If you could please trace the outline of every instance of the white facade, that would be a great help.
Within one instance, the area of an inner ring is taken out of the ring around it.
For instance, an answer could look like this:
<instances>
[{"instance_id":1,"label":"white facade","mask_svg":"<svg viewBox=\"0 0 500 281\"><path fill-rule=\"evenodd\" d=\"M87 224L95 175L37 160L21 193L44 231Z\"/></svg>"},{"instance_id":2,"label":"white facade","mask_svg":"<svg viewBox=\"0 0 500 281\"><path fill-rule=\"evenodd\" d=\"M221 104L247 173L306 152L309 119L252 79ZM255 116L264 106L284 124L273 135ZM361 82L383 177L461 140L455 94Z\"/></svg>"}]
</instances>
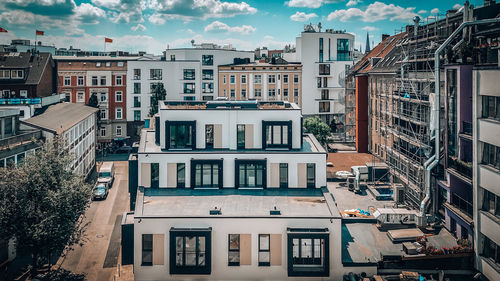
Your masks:
<instances>
[{"instance_id":1,"label":"white facade","mask_svg":"<svg viewBox=\"0 0 500 281\"><path fill-rule=\"evenodd\" d=\"M330 30L323 32L318 32L311 29L301 33L301 36L296 38L296 60L302 63L302 86L303 100L302 107L304 115L311 115L320 116L324 122L329 123L334 120L343 122L345 113L345 92L344 88L346 67L353 66L354 35L347 33ZM340 42L348 42L343 44Z\"/></svg>"},{"instance_id":2,"label":"white facade","mask_svg":"<svg viewBox=\"0 0 500 281\"><path fill-rule=\"evenodd\" d=\"M124 221L133 222L134 266L135 280L306 280L342 280L343 270L341 255L341 218L332 197L326 189L326 152L312 135L302 135L302 116L299 106L285 102L229 101L160 102L159 113L155 118L154 130L143 129L137 159L138 191L134 216ZM312 263L305 267L295 260ZM194 261L196 255L196 267L185 265ZM189 247L195 238L198 246ZM235 244L239 250L234 253Z\"/></svg>"},{"instance_id":3,"label":"white facade","mask_svg":"<svg viewBox=\"0 0 500 281\"><path fill-rule=\"evenodd\" d=\"M77 173L86 176L90 173L95 165L96 159L95 160L96 134L96 130L97 124L96 115L92 114L87 117L67 130L62 134L68 142L67 148L69 146L71 155L72 153L74 158L73 163L73 170Z\"/></svg>"},{"instance_id":4,"label":"white facade","mask_svg":"<svg viewBox=\"0 0 500 281\"><path fill-rule=\"evenodd\" d=\"M254 62L254 53L247 51L240 51L229 49L215 48L201 48L167 49L165 52L165 60L140 60L128 62L127 69L127 75L129 78L127 81L127 121L142 120L149 115L151 88L151 83L163 83L167 94L166 100L214 100L218 94L218 65L233 64L235 58L244 59L248 59L248 62ZM152 79L151 74L151 69L161 69L162 74L160 79ZM140 83L140 89L137 94L134 90L134 83ZM134 98L140 98L140 106L134 106ZM134 75L135 69L140 69L140 76ZM184 72L194 70L193 74ZM141 115L139 119L138 112L140 109Z\"/></svg>"},{"instance_id":5,"label":"white facade","mask_svg":"<svg viewBox=\"0 0 500 281\"><path fill-rule=\"evenodd\" d=\"M498 113L500 109L500 91L498 87L498 77L500 77L500 69L474 69L473 74L473 170L475 240L474 238L476 253L476 268L480 271L490 280L500 280L500 164L500 118Z\"/></svg>"}]
</instances>

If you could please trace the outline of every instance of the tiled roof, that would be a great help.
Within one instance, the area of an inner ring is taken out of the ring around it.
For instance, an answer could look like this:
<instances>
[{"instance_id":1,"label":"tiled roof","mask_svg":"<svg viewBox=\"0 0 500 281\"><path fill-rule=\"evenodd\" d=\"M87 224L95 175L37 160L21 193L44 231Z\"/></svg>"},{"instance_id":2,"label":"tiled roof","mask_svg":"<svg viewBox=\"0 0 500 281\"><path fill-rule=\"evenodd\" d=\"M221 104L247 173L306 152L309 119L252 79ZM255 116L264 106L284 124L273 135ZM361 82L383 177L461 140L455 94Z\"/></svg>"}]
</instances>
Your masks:
<instances>
[{"instance_id":1,"label":"tiled roof","mask_svg":"<svg viewBox=\"0 0 500 281\"><path fill-rule=\"evenodd\" d=\"M38 84L48 63L54 64L50 53L39 53L31 57L31 54L29 52L17 53L10 53L4 52L0 54L0 69L25 69L29 68L28 75L26 79L25 84Z\"/></svg>"},{"instance_id":2,"label":"tiled roof","mask_svg":"<svg viewBox=\"0 0 500 281\"><path fill-rule=\"evenodd\" d=\"M399 41L403 38L406 33L399 33L399 34L392 36L386 38L375 47L358 62L354 67L353 72L356 73L369 73L372 69L371 58L382 58L377 64L381 62L394 48Z\"/></svg>"}]
</instances>

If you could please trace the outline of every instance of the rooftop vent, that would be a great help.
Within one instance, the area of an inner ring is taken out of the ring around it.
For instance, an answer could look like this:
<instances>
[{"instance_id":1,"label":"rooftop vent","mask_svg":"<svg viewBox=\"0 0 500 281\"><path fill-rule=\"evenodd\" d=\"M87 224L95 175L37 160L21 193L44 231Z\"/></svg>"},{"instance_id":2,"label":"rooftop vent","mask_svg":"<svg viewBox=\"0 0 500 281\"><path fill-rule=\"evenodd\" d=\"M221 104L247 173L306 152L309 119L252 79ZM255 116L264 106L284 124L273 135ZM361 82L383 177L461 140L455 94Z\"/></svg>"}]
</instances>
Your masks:
<instances>
[{"instance_id":1,"label":"rooftop vent","mask_svg":"<svg viewBox=\"0 0 500 281\"><path fill-rule=\"evenodd\" d=\"M209 213L211 215L221 215L222 213L221 214L221 209L219 209L216 207L213 208L215 209L211 209Z\"/></svg>"},{"instance_id":2,"label":"rooftop vent","mask_svg":"<svg viewBox=\"0 0 500 281\"><path fill-rule=\"evenodd\" d=\"M278 207L274 206L274 209L270 210L270 215L281 215L281 211L276 208Z\"/></svg>"}]
</instances>

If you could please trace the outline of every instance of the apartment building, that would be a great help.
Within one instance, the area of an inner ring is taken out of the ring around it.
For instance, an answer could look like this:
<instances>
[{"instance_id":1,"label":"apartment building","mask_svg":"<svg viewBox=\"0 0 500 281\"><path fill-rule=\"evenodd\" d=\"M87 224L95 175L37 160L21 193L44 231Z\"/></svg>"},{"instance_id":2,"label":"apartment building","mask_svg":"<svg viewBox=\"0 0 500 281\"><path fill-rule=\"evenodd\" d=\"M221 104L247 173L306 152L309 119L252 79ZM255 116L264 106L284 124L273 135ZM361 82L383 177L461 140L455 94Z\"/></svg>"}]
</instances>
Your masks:
<instances>
[{"instance_id":1,"label":"apartment building","mask_svg":"<svg viewBox=\"0 0 500 281\"><path fill-rule=\"evenodd\" d=\"M34 128L42 131L42 138L49 139L57 135L62 137L67 141L66 148L74 158L71 168L73 171L86 177L91 173L95 166L97 115L98 109L80 104L69 103L65 102L50 106L41 114L20 122L26 128Z\"/></svg>"},{"instance_id":2,"label":"apartment building","mask_svg":"<svg viewBox=\"0 0 500 281\"><path fill-rule=\"evenodd\" d=\"M472 65L454 64L449 64L444 67L445 92L443 97L445 109L444 124L444 156L445 178L437 181L439 187L438 198L438 203L440 214L443 218L445 227L457 238L472 241L474 236L473 211L472 156L473 156L472 141L473 141L472 134Z\"/></svg>"},{"instance_id":3,"label":"apartment building","mask_svg":"<svg viewBox=\"0 0 500 281\"><path fill-rule=\"evenodd\" d=\"M55 56L58 67L59 85L59 93L64 94L69 102L87 105L91 96L97 97L99 111L97 140L98 148L102 149L108 147L116 142L120 143L127 138L127 64L128 60L134 60L138 58L134 57L105 57L107 56L87 57Z\"/></svg>"},{"instance_id":4,"label":"apartment building","mask_svg":"<svg viewBox=\"0 0 500 281\"><path fill-rule=\"evenodd\" d=\"M326 187L326 152L312 135L302 135L300 107L292 103L280 101L198 101L180 102L166 101L161 103L159 113L155 118L154 130L143 129L138 155L130 161L131 173L138 175L138 192L134 213L129 213L122 223L131 227L130 236L123 238L123 245L133 245L133 250L122 248L124 256L133 255L135 280L237 280L260 279L320 280L324 279L341 280L344 273L341 262L341 217Z\"/></svg>"},{"instance_id":5,"label":"apartment building","mask_svg":"<svg viewBox=\"0 0 500 281\"><path fill-rule=\"evenodd\" d=\"M218 95L218 66L244 62L251 63L254 59L254 52L240 51L227 47L221 47L214 44L199 44L191 48L167 49L164 53L164 59L155 58L151 59L142 58L138 60L129 62L127 69L128 76L127 89L129 97L127 101L127 121L142 121L149 116L151 101L151 94L155 85L162 83L166 91L166 100L214 100Z\"/></svg>"},{"instance_id":6,"label":"apartment building","mask_svg":"<svg viewBox=\"0 0 500 281\"><path fill-rule=\"evenodd\" d=\"M354 35L339 30L327 29L321 32L321 24L317 28L310 24L305 26L304 30L299 37L296 38L296 61L301 62L302 66L302 91L305 95L302 102L302 108L304 116L318 116L325 122L330 125L334 122L339 129L335 132L343 135L345 119L345 82L346 70L354 65L353 57Z\"/></svg>"},{"instance_id":7,"label":"apartment building","mask_svg":"<svg viewBox=\"0 0 500 281\"><path fill-rule=\"evenodd\" d=\"M473 155L472 159L473 187L473 202L474 210L473 215L475 239L474 244L476 251L476 267L490 280L500 280L500 274L500 155L500 91L498 85L498 77L500 77L500 54L498 47L500 40L498 33L491 29L489 34L484 34L476 46L479 46L481 57L478 64L472 69L472 89L473 95L472 118Z\"/></svg>"},{"instance_id":8,"label":"apartment building","mask_svg":"<svg viewBox=\"0 0 500 281\"><path fill-rule=\"evenodd\" d=\"M286 101L295 103L302 106L302 87L301 83L302 77L302 65L295 63L289 63L279 58L274 60L275 63L265 63L261 62L249 64L231 65L219 66L219 75L218 80L220 97L225 97L229 100L251 100L253 99L261 101Z\"/></svg>"}]
</instances>

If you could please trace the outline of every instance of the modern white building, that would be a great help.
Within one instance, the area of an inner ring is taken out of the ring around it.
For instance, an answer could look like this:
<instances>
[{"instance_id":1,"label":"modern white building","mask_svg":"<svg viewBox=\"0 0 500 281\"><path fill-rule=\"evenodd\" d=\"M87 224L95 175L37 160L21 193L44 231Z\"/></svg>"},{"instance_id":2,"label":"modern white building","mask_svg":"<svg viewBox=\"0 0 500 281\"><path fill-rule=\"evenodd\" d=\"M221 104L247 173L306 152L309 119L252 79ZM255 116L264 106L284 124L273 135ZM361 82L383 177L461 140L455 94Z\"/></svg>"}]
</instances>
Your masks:
<instances>
[{"instance_id":1,"label":"modern white building","mask_svg":"<svg viewBox=\"0 0 500 281\"><path fill-rule=\"evenodd\" d=\"M218 95L218 66L244 62L249 63L254 61L254 53L250 51L240 51L230 48L225 48L212 44L201 44L191 48L169 49L165 51L163 60L154 60L140 59L136 61L129 61L127 68L127 75L129 78L127 81L127 121L139 121L149 116L152 89L156 83L162 83L166 91L166 100L214 100Z\"/></svg>"},{"instance_id":2,"label":"modern white building","mask_svg":"<svg viewBox=\"0 0 500 281\"><path fill-rule=\"evenodd\" d=\"M500 280L500 153L500 90L498 86L498 79L500 75L500 65L496 67L478 67L473 70L473 182L474 208L474 223L476 258L476 268L480 271L490 280Z\"/></svg>"},{"instance_id":3,"label":"modern white building","mask_svg":"<svg viewBox=\"0 0 500 281\"><path fill-rule=\"evenodd\" d=\"M98 109L80 104L69 103L65 102L50 106L44 113L40 114L21 122L24 127L29 127L38 129L42 131L42 135L45 139L49 139L57 135L62 136L67 142L67 146L74 159L72 164L72 168L75 172L87 177L94 167L95 163L96 132L97 120L97 115Z\"/></svg>"},{"instance_id":4,"label":"modern white building","mask_svg":"<svg viewBox=\"0 0 500 281\"><path fill-rule=\"evenodd\" d=\"M346 69L354 65L353 57L354 43L354 35L339 30L327 29L321 32L321 27L315 27L310 24L305 26L304 30L299 37L296 38L296 49L295 60L302 63L302 91L303 97L302 108L304 116L318 116L329 125L332 121L343 124L345 120L345 77Z\"/></svg>"},{"instance_id":5,"label":"modern white building","mask_svg":"<svg viewBox=\"0 0 500 281\"><path fill-rule=\"evenodd\" d=\"M341 218L332 196L326 188L326 152L312 135L302 135L302 117L300 109L295 104L281 101L269 102L247 101L169 101L161 102L153 129L142 130L139 150L130 172L138 175L138 192L134 213L129 213L122 222L133 227L132 236L129 240L122 238L122 245L133 247L134 280L305 280L342 280L343 271L341 255ZM125 256L131 249L122 249Z\"/></svg>"}]
</instances>

